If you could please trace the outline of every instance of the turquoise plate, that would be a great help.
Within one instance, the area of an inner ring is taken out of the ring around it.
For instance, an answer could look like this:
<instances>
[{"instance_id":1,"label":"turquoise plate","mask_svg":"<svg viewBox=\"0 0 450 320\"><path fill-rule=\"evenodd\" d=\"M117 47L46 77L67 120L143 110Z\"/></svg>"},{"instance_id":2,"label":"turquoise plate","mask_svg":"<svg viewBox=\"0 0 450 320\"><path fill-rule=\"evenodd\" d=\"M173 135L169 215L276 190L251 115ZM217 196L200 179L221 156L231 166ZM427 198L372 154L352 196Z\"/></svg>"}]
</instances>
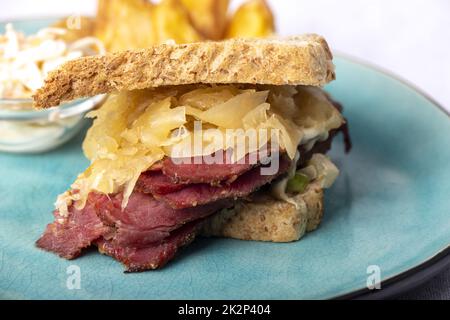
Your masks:
<instances>
[{"instance_id":1,"label":"turquoise plate","mask_svg":"<svg viewBox=\"0 0 450 320\"><path fill-rule=\"evenodd\" d=\"M0 154L0 298L53 299L272 299L331 298L348 294L363 289L374 279L385 281L414 268L446 250L450 243L450 121L448 116L431 101L407 85L377 70L345 58L336 58L338 79L326 89L345 106L345 114L349 121L355 149L348 155L344 155L341 140L334 145L331 155L342 171L336 185L326 193L325 218L320 228L297 243L281 244L250 242L226 239L198 240L163 270L134 274L124 274L122 266L110 258L92 251L73 261L67 261L35 248L34 243L52 217L53 202L88 164L81 151L82 134L58 150L44 155L24 156ZM42 25L28 23L20 26L29 31ZM74 270L80 274L79 290L73 275Z\"/></svg>"}]
</instances>

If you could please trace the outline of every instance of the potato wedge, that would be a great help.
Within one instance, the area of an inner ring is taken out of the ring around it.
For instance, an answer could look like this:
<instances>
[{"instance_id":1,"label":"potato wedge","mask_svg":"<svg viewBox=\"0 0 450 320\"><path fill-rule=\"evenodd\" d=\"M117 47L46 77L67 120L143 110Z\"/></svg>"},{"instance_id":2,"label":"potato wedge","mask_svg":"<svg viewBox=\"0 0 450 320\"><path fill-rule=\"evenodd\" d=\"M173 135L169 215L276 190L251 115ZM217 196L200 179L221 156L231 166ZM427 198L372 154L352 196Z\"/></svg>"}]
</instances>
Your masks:
<instances>
[{"instance_id":1,"label":"potato wedge","mask_svg":"<svg viewBox=\"0 0 450 320\"><path fill-rule=\"evenodd\" d=\"M159 4L155 5L152 11L153 23L156 36L156 40L159 44L169 40L173 40L177 43L187 43L199 41L204 39L196 29L191 25L188 12L179 0L162 0Z\"/></svg>"},{"instance_id":2,"label":"potato wedge","mask_svg":"<svg viewBox=\"0 0 450 320\"><path fill-rule=\"evenodd\" d=\"M103 41L108 51L112 52L124 50L146 48L157 43L154 27L152 14L154 5L148 1L144 0L99 0L98 5L96 35L99 39Z\"/></svg>"},{"instance_id":3,"label":"potato wedge","mask_svg":"<svg viewBox=\"0 0 450 320\"><path fill-rule=\"evenodd\" d=\"M67 33L61 38L67 42L73 42L81 38L87 37L94 36L96 25L96 20L95 18L80 16L72 16L74 17L69 17L62 19L50 26L52 27L66 29Z\"/></svg>"},{"instance_id":4,"label":"potato wedge","mask_svg":"<svg viewBox=\"0 0 450 320\"><path fill-rule=\"evenodd\" d=\"M228 11L230 0L181 0L182 4L188 9L190 19L193 25L199 33L207 39L216 40L223 39L227 25Z\"/></svg>"},{"instance_id":5,"label":"potato wedge","mask_svg":"<svg viewBox=\"0 0 450 320\"><path fill-rule=\"evenodd\" d=\"M273 13L265 0L250 0L239 7L231 20L226 33L226 38L247 37L266 37L275 33L275 29Z\"/></svg>"}]
</instances>

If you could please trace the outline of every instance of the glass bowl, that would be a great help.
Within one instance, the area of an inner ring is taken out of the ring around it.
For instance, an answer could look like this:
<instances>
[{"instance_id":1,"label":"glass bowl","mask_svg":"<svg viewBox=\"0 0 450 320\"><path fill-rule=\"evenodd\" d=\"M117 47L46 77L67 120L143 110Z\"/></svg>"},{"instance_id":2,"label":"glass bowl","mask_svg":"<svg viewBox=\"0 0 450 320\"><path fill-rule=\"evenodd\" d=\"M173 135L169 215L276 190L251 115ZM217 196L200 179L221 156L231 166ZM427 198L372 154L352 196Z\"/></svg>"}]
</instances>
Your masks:
<instances>
[{"instance_id":1,"label":"glass bowl","mask_svg":"<svg viewBox=\"0 0 450 320\"><path fill-rule=\"evenodd\" d=\"M86 113L93 109L105 100L105 95L100 95L91 98L83 99L61 105L61 106L44 110L35 110L31 109L32 99L0 99L0 151L15 153L38 153L48 151L57 147L68 141L78 133L83 127Z\"/></svg>"}]
</instances>

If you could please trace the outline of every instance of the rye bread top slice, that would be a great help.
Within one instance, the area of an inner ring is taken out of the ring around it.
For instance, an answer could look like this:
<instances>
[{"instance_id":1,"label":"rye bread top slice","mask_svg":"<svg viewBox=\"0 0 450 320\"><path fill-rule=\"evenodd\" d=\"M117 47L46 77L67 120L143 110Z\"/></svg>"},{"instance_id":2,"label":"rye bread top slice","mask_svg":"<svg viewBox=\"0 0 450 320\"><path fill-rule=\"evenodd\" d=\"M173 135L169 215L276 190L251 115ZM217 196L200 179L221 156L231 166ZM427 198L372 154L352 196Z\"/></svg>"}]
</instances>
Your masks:
<instances>
[{"instance_id":1,"label":"rye bread top slice","mask_svg":"<svg viewBox=\"0 0 450 320\"><path fill-rule=\"evenodd\" d=\"M205 84L253 84L322 86L335 79L334 66L332 62L333 57L328 45L323 37L313 34L307 34L286 38L254 39L235 39L217 42L202 42L187 44L161 44L147 49L121 52L97 56L84 57L68 62L49 74L43 86L33 96L35 107L42 108L56 106L64 102L80 98L119 91L141 89L155 87L202 83Z\"/></svg>"}]
</instances>

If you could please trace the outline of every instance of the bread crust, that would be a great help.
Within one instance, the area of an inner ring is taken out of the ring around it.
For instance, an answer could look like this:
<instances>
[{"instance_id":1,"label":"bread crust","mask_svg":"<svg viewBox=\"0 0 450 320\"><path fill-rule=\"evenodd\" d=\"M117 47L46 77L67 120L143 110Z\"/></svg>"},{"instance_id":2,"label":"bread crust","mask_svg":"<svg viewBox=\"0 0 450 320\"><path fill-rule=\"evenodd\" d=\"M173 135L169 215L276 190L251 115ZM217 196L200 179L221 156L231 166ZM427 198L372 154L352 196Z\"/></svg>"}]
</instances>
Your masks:
<instances>
[{"instance_id":1,"label":"bread crust","mask_svg":"<svg viewBox=\"0 0 450 320\"><path fill-rule=\"evenodd\" d=\"M141 89L153 87L203 83L216 84L245 83L251 84L300 85L322 86L335 79L335 75L331 52L325 39L314 34L283 38L259 39L235 39L218 42L202 42L187 44L164 44L141 50L120 52L99 56L85 57L67 62L60 68L50 73L43 87L34 94L34 103L36 108L45 108L59 105L63 102L90 96L118 91Z\"/></svg>"},{"instance_id":2,"label":"bread crust","mask_svg":"<svg viewBox=\"0 0 450 320\"><path fill-rule=\"evenodd\" d=\"M323 190L319 183L315 182L310 184L307 188L304 193L296 195L293 199L297 204L297 209L294 205L284 201L274 199L268 195L263 195L251 202L239 202L233 209L223 210L207 220L204 225L201 234L208 237L224 237L245 240L280 242L290 242L299 240L308 232L315 230L319 225L323 216Z\"/></svg>"}]
</instances>

